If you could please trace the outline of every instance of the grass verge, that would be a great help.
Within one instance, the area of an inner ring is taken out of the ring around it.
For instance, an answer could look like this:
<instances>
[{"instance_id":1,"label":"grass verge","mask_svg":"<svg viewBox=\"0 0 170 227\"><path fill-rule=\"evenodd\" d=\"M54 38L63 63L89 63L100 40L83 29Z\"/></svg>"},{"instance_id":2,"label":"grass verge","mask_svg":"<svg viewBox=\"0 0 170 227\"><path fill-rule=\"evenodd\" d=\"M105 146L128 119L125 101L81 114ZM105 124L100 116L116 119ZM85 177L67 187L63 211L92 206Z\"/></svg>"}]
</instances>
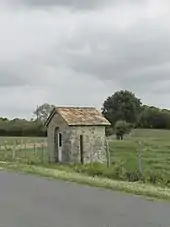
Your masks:
<instances>
[{"instance_id":1,"label":"grass verge","mask_svg":"<svg viewBox=\"0 0 170 227\"><path fill-rule=\"evenodd\" d=\"M148 197L161 199L170 200L170 188L162 187L156 187L151 185L139 183L125 182L121 181L111 180L105 178L97 177L92 177L84 175L77 173L54 169L46 168L39 166L27 165L12 163L2 163L1 161L0 166L0 170L6 170L25 173L34 174L50 178L64 180L81 184L84 184L97 187L104 188L121 191L138 195L142 195Z\"/></svg>"}]
</instances>

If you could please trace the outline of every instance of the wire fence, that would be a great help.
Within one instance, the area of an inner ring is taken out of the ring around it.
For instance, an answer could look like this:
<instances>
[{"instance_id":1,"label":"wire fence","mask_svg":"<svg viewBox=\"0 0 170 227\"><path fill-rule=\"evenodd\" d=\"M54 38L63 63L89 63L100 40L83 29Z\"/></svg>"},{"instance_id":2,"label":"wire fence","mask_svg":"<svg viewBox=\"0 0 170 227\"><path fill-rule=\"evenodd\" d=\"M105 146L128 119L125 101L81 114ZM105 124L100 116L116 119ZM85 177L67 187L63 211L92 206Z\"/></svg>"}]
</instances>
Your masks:
<instances>
[{"instance_id":1,"label":"wire fence","mask_svg":"<svg viewBox=\"0 0 170 227\"><path fill-rule=\"evenodd\" d=\"M28 141L13 141L13 143L10 143L6 141L0 143L0 161L3 162L17 162L30 164L33 163L43 163L48 161L47 143L45 142L40 142L34 141L36 142Z\"/></svg>"},{"instance_id":2,"label":"wire fence","mask_svg":"<svg viewBox=\"0 0 170 227\"><path fill-rule=\"evenodd\" d=\"M121 165L129 171L137 171L141 174L147 171L160 172L164 174L164 171L170 178L170 141L160 140L156 139L138 140L131 140L119 141L112 139L107 139L106 143L106 147L107 163L108 167L115 165ZM45 163L49 162L49 154L46 140L38 140L22 140L4 141L0 141L0 162L15 162L31 164ZM95 157L91 153L90 156L91 163L95 162Z\"/></svg>"},{"instance_id":3,"label":"wire fence","mask_svg":"<svg viewBox=\"0 0 170 227\"><path fill-rule=\"evenodd\" d=\"M146 174L144 173L152 172L156 174L168 175L168 176L170 180L170 141L165 138L144 138L138 139L128 139L130 140L118 141L114 139L109 139L108 141L109 147L110 165L120 165L128 171L131 172L137 171L141 174Z\"/></svg>"}]
</instances>

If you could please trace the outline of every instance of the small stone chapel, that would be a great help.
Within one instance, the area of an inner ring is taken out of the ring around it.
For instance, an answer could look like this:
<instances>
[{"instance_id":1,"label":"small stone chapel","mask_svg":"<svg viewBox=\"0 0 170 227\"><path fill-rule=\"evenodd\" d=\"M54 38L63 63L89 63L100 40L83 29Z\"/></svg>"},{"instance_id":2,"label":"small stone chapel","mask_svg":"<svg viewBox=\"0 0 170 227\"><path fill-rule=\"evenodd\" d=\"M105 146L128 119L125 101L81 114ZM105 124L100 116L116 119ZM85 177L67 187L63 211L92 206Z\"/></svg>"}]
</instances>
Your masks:
<instances>
[{"instance_id":1,"label":"small stone chapel","mask_svg":"<svg viewBox=\"0 0 170 227\"><path fill-rule=\"evenodd\" d=\"M111 124L103 116L98 110L92 107L55 107L49 116L45 124L47 128L48 138L48 143L49 157L51 162L70 163L84 163L97 162L106 163L106 144L105 127Z\"/></svg>"}]
</instances>

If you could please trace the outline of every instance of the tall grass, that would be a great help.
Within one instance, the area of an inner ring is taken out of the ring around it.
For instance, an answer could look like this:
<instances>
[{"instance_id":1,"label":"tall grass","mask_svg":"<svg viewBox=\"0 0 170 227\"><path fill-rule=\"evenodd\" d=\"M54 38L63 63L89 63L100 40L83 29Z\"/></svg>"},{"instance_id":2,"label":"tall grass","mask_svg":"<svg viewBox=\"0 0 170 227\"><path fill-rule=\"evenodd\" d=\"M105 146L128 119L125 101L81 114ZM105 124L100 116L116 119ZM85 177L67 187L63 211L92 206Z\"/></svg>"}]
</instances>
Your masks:
<instances>
[{"instance_id":1,"label":"tall grass","mask_svg":"<svg viewBox=\"0 0 170 227\"><path fill-rule=\"evenodd\" d=\"M137 173L138 169L138 142L141 141L142 143L142 166L143 176L144 180L149 181L153 183L157 183L161 184L170 185L170 131L166 130L148 130L140 129L132 131L132 134L123 141L118 141L114 139L109 139L110 145L111 162L113 166L114 165L120 163L127 173Z\"/></svg>"},{"instance_id":2,"label":"tall grass","mask_svg":"<svg viewBox=\"0 0 170 227\"><path fill-rule=\"evenodd\" d=\"M103 177L111 179L121 180L133 182L137 181L148 182L154 184L166 186L170 187L170 131L166 130L151 130L139 129L135 130L122 141L118 141L112 137L108 138L110 150L111 163L111 167L109 168L105 165L98 164L96 163L84 165L73 164L67 165L48 164L48 152L47 148L43 144L43 152L42 150L42 146L38 147L24 149L24 147L21 147L15 151L15 159L14 156L13 149L11 148L5 150L1 145L0 150L0 161L9 161L30 164L35 164L42 165L49 168L60 169L66 170L68 172L75 172L87 175ZM140 140L142 143L142 177L138 171L138 143ZM42 143L39 141L46 141L46 139L40 139L33 138L30 142L31 145L35 140L37 145ZM13 144L15 138L6 138L8 142L8 145ZM26 137L24 141L29 140ZM17 138L19 142L21 138ZM0 140L1 143L1 137ZM4 139L3 142L4 145Z\"/></svg>"}]
</instances>

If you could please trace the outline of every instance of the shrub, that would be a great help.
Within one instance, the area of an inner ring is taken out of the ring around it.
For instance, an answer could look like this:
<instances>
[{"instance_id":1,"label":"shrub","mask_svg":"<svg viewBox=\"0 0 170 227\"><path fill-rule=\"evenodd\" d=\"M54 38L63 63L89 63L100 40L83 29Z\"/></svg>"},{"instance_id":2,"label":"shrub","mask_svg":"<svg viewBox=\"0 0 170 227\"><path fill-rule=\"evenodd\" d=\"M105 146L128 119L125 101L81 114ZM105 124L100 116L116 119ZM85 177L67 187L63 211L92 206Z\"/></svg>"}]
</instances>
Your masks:
<instances>
[{"instance_id":1,"label":"shrub","mask_svg":"<svg viewBox=\"0 0 170 227\"><path fill-rule=\"evenodd\" d=\"M49 168L49 167L52 168L66 171L70 172L74 172L87 175L93 177L101 177L110 179L114 180L118 180L131 182L135 182L139 181L144 183L148 183L158 185L170 186L170 179L167 178L165 173L155 172L151 171L153 170L148 170L143 173L143 175L142 175L137 171L132 171L125 169L124 165L125 164L121 162L112 165L108 168L106 165L98 163L87 164L81 165L83 164L71 164L67 165L53 164L55 165L49 164L44 165ZM28 164L34 164L34 161L33 163L31 159Z\"/></svg>"},{"instance_id":2,"label":"shrub","mask_svg":"<svg viewBox=\"0 0 170 227\"><path fill-rule=\"evenodd\" d=\"M114 128L111 126L107 126L105 131L106 135L106 136L110 136L114 134Z\"/></svg>"},{"instance_id":3,"label":"shrub","mask_svg":"<svg viewBox=\"0 0 170 227\"><path fill-rule=\"evenodd\" d=\"M118 140L121 140L119 139L123 140L123 137L124 135L129 133L131 129L131 125L129 124L125 121L119 120L121 121L117 121L115 125L115 133Z\"/></svg>"},{"instance_id":4,"label":"shrub","mask_svg":"<svg viewBox=\"0 0 170 227\"><path fill-rule=\"evenodd\" d=\"M124 180L126 171L123 167L122 165L112 165L109 169L106 165L98 163L94 163L92 164L78 165L74 165L70 168L73 168L75 172L84 174L95 177L96 176L101 177L105 177L111 179Z\"/></svg>"},{"instance_id":5,"label":"shrub","mask_svg":"<svg viewBox=\"0 0 170 227\"><path fill-rule=\"evenodd\" d=\"M130 182L135 182L141 180L141 174L140 173L136 171L137 172L126 172L125 174L126 178L125 176L126 180L128 180Z\"/></svg>"}]
</instances>

